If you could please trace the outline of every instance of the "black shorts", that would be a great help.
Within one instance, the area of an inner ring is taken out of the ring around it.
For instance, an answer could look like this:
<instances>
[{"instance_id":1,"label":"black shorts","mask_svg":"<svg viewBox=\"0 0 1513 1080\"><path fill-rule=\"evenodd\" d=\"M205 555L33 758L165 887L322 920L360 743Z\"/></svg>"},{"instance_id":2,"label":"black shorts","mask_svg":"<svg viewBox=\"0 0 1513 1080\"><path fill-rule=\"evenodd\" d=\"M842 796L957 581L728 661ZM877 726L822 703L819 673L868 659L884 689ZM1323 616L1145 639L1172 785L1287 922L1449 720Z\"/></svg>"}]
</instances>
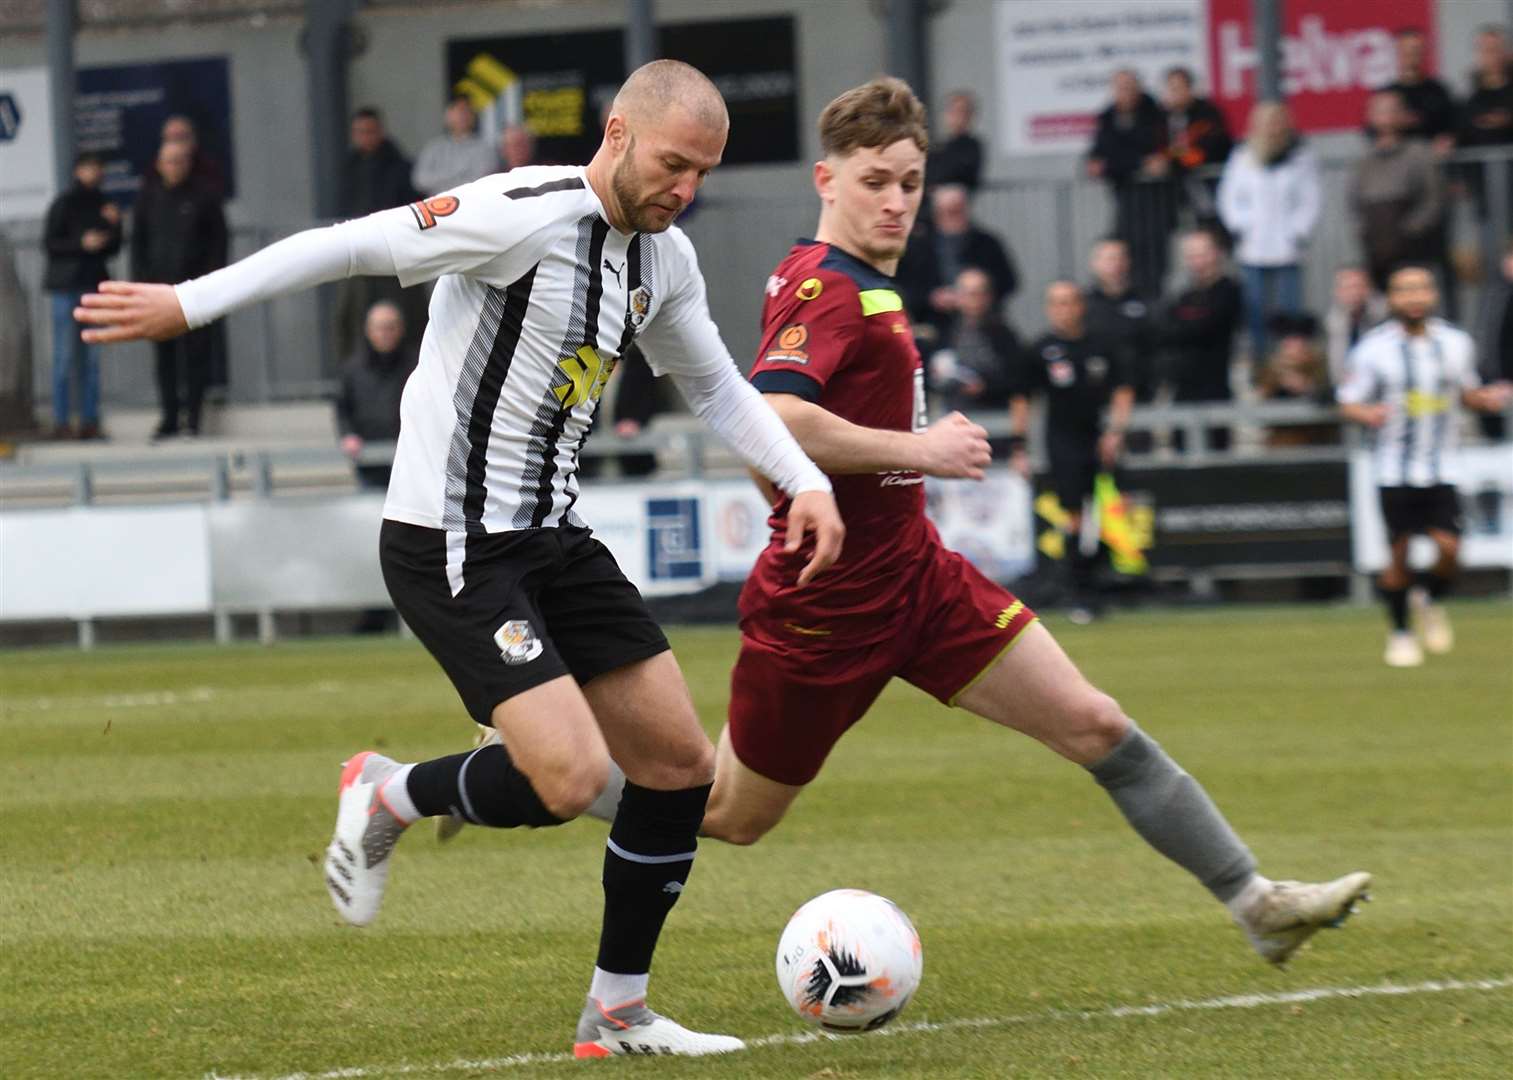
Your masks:
<instances>
[{"instance_id":1,"label":"black shorts","mask_svg":"<svg viewBox=\"0 0 1513 1080\"><path fill-rule=\"evenodd\" d=\"M1085 453L1057 453L1053 446L1048 454L1052 489L1063 509L1069 513L1081 513L1086 499L1092 496L1099 465L1096 458Z\"/></svg>"},{"instance_id":2,"label":"black shorts","mask_svg":"<svg viewBox=\"0 0 1513 1080\"><path fill-rule=\"evenodd\" d=\"M610 552L585 528L566 526L469 535L384 520L380 536L380 558L386 585L401 617L442 666L475 722L490 726L493 709L503 701L562 675L570 675L581 685L616 668L667 651L668 643L636 588L624 576Z\"/></svg>"},{"instance_id":3,"label":"black shorts","mask_svg":"<svg viewBox=\"0 0 1513 1080\"><path fill-rule=\"evenodd\" d=\"M1457 491L1453 485L1443 484L1429 487L1414 487L1404 486L1379 488L1380 504L1390 539L1436 530L1459 536L1461 532L1461 512Z\"/></svg>"}]
</instances>

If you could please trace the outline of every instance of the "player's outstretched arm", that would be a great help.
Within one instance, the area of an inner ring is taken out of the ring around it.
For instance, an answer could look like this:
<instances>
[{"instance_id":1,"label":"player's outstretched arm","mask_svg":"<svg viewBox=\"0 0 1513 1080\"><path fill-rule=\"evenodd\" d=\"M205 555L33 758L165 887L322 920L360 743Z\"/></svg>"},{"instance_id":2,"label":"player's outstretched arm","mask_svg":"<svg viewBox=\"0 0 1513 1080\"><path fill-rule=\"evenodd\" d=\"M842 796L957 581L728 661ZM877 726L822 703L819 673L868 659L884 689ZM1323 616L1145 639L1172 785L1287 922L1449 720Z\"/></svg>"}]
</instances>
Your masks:
<instances>
[{"instance_id":1,"label":"player's outstretched arm","mask_svg":"<svg viewBox=\"0 0 1513 1080\"><path fill-rule=\"evenodd\" d=\"M102 282L96 292L84 295L73 315L86 328L81 337L94 344L141 340L164 340L210 323L229 312L276 296L355 275L393 275L398 271L381 227L373 216L323 228L307 230L285 238L228 267L178 285L117 281Z\"/></svg>"},{"instance_id":2,"label":"player's outstretched arm","mask_svg":"<svg viewBox=\"0 0 1513 1080\"><path fill-rule=\"evenodd\" d=\"M1467 408L1486 413L1497 413L1503 411L1513 399L1513 382L1504 381L1467 389L1462 392L1462 402Z\"/></svg>"},{"instance_id":3,"label":"player's outstretched arm","mask_svg":"<svg viewBox=\"0 0 1513 1080\"><path fill-rule=\"evenodd\" d=\"M901 470L919 471L935 477L981 479L992 456L985 430L957 411L945 416L920 433L871 428L851 423L826 409L793 394L764 394L807 454L827 473L839 475Z\"/></svg>"}]
</instances>

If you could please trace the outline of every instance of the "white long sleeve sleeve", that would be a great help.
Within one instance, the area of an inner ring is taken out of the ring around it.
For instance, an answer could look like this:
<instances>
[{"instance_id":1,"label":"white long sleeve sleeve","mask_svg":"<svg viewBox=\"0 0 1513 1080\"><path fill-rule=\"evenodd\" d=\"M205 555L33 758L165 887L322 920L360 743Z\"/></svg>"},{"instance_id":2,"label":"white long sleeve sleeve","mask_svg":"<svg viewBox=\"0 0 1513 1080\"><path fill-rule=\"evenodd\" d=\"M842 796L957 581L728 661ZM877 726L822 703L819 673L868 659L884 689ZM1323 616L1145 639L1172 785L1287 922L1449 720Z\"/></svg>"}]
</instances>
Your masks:
<instances>
[{"instance_id":1,"label":"white long sleeve sleeve","mask_svg":"<svg viewBox=\"0 0 1513 1080\"><path fill-rule=\"evenodd\" d=\"M180 305L191 329L202 327L234 310L287 293L352 276L367 275L396 275L396 266L382 228L374 216L295 233L227 267L175 286Z\"/></svg>"},{"instance_id":2,"label":"white long sleeve sleeve","mask_svg":"<svg viewBox=\"0 0 1513 1080\"><path fill-rule=\"evenodd\" d=\"M791 496L806 491L832 491L831 484L825 475L805 454L775 411L740 373L732 361L702 372L671 372L670 376L694 413L741 455L746 462Z\"/></svg>"}]
</instances>

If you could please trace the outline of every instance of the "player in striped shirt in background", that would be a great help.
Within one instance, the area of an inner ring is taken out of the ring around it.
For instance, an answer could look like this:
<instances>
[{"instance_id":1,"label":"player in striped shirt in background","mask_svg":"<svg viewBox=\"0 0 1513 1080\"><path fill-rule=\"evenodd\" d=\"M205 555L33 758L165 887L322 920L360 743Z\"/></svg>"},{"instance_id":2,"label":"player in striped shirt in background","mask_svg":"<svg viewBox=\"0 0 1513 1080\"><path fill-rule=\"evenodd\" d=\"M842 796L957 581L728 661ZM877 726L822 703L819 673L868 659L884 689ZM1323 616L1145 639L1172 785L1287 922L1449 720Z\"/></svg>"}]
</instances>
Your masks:
<instances>
[{"instance_id":1,"label":"player in striped shirt in background","mask_svg":"<svg viewBox=\"0 0 1513 1080\"><path fill-rule=\"evenodd\" d=\"M1501 412L1513 397L1513 384L1502 382L1482 387L1471 336L1444 320L1432 317L1439 300L1434 274L1424 266L1406 265L1390 274L1387 297L1392 318L1363 337L1349 354L1347 376L1336 394L1344 417L1372 429L1372 457L1390 548L1389 562L1377 581L1392 624L1383 658L1390 667L1413 667L1424 663L1424 652L1445 653L1453 647L1453 633L1442 603L1457 576L1461 526L1456 481L1461 406L1481 412ZM1409 543L1414 535L1427 535L1437 547L1436 563L1414 583L1408 564ZM1410 599L1418 609L1420 640L1408 627Z\"/></svg>"}]
</instances>

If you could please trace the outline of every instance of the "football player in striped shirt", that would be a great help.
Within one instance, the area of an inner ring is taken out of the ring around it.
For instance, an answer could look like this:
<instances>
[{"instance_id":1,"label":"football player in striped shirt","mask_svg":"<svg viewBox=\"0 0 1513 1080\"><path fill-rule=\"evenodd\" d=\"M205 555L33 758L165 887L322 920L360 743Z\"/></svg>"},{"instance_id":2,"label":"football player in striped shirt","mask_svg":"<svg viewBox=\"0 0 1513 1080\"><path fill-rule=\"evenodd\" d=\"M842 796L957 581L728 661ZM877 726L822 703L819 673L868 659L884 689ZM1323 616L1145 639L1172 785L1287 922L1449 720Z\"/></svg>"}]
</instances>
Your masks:
<instances>
[{"instance_id":1,"label":"football player in striped shirt","mask_svg":"<svg viewBox=\"0 0 1513 1080\"><path fill-rule=\"evenodd\" d=\"M407 765L368 751L351 758L341 775L338 823L324 863L327 889L343 918L362 926L376 918L397 839L419 817L453 815L489 827L555 826L578 815L604 788L611 755L627 775L603 858L604 915L598 957L574 1042L576 1056L721 1053L743 1046L738 1038L689 1031L646 1007L647 972L664 921L688 880L716 760L664 636L614 559L576 514L578 454L609 375L632 342L680 387L694 411L790 499L790 550L807 541L800 587L835 561L844 534L828 480L805 455L767 402L740 374L711 319L693 246L672 223L722 156L729 124L723 101L708 78L678 61L659 61L633 72L615 100L600 149L588 167L531 167L491 176L414 204L288 238L231 267L177 286L107 282L77 310L87 339L102 342L171 337L258 300L351 275L397 275L404 286L438 277L418 366L403 394L401 428L379 541L386 583L401 615L445 670L472 718L503 739L463 754Z\"/></svg>"},{"instance_id":2,"label":"football player in striped shirt","mask_svg":"<svg viewBox=\"0 0 1513 1080\"><path fill-rule=\"evenodd\" d=\"M1413 264L1397 269L1389 276L1387 298L1392 318L1362 337L1349 354L1347 376L1337 393L1343 416L1372 430L1372 463L1389 540L1389 561L1377 582L1391 622L1384 658L1391 667L1414 667L1424 663L1424 652L1445 653L1453 647L1453 632L1441 601L1449 593L1458 571L1461 515L1456 487L1458 434L1461 407L1491 413L1504 410L1513 394L1513 383L1481 384L1471 335L1433 315L1439 295L1432 271ZM1413 578L1408 565L1408 548L1414 535L1426 535L1436 546L1437 559L1409 596ZM1422 644L1409 627L1409 601L1415 602Z\"/></svg>"}]
</instances>

